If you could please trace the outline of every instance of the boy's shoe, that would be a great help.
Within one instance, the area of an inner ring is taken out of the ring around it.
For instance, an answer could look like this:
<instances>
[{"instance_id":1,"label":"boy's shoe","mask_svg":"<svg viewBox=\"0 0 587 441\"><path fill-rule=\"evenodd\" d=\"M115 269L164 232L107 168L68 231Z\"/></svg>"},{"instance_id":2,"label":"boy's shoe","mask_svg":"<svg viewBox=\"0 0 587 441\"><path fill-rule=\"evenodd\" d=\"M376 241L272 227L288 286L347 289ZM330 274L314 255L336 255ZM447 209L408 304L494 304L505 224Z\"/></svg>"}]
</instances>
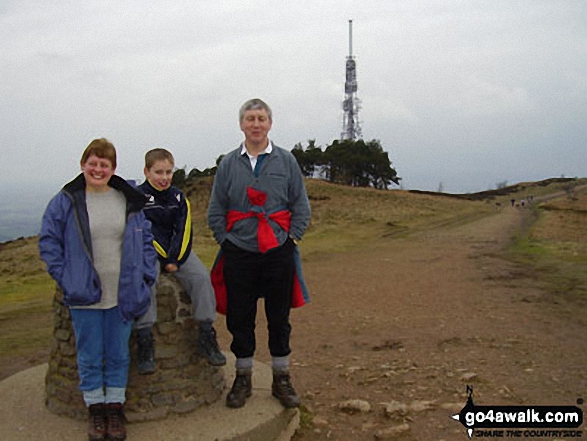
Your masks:
<instances>
[{"instance_id":1,"label":"boy's shoe","mask_svg":"<svg viewBox=\"0 0 587 441\"><path fill-rule=\"evenodd\" d=\"M203 330L201 327L199 331L199 336L197 344L197 351L201 356L205 357L209 364L215 366L222 366L226 364L226 357L222 353L219 348L216 337L216 332L214 328L210 328L209 330Z\"/></svg>"},{"instance_id":2,"label":"boy's shoe","mask_svg":"<svg viewBox=\"0 0 587 441\"><path fill-rule=\"evenodd\" d=\"M144 328L137 331L138 361L138 365L139 373L143 375L155 373L156 367L154 358L155 352L153 335L150 328Z\"/></svg>"},{"instance_id":3,"label":"boy's shoe","mask_svg":"<svg viewBox=\"0 0 587 441\"><path fill-rule=\"evenodd\" d=\"M105 440L107 424L106 415L106 411L104 403L99 403L88 406L89 414L88 437L90 441L98 441Z\"/></svg>"},{"instance_id":4,"label":"boy's shoe","mask_svg":"<svg viewBox=\"0 0 587 441\"><path fill-rule=\"evenodd\" d=\"M119 403L106 403L107 427L107 439L117 441L126 439L126 419L123 408L123 404Z\"/></svg>"},{"instance_id":5,"label":"boy's shoe","mask_svg":"<svg viewBox=\"0 0 587 441\"><path fill-rule=\"evenodd\" d=\"M251 397L252 393L252 370L238 370L231 389L226 398L226 405L230 408L239 408L244 406L247 398Z\"/></svg>"},{"instance_id":6,"label":"boy's shoe","mask_svg":"<svg viewBox=\"0 0 587 441\"><path fill-rule=\"evenodd\" d=\"M300 400L293 387L290 376L288 371L281 371L275 370L273 374L272 391L272 395L278 399L284 408L295 408L300 406Z\"/></svg>"}]
</instances>

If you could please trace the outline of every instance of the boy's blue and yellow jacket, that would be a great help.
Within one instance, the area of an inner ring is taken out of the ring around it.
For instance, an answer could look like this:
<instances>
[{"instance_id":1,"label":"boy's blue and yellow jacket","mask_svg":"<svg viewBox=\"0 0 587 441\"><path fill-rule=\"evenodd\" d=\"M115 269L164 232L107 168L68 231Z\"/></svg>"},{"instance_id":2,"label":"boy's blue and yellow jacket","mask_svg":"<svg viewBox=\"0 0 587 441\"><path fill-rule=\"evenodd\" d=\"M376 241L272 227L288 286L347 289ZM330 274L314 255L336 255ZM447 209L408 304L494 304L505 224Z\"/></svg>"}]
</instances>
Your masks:
<instances>
[{"instance_id":1,"label":"boy's blue and yellow jacket","mask_svg":"<svg viewBox=\"0 0 587 441\"><path fill-rule=\"evenodd\" d=\"M47 270L63 290L63 302L68 306L85 306L92 305L100 301L102 295L100 279L94 265L85 190L85 177L81 174L63 188L49 203L44 214L39 239L39 248L41 256L47 265ZM150 304L150 286L154 283L156 275L156 254L152 244L152 236L149 222L141 210L145 202L144 196L123 179L114 174L107 185L122 192L126 199L126 223L122 244L122 254L118 298L118 308L123 319L130 321L146 312Z\"/></svg>"},{"instance_id":2,"label":"boy's blue and yellow jacket","mask_svg":"<svg viewBox=\"0 0 587 441\"><path fill-rule=\"evenodd\" d=\"M148 197L143 211L152 224L153 241L159 260L163 266L170 264L181 266L187 259L192 249L192 228L190 204L182 191L173 186L163 190L158 190L146 181L137 188Z\"/></svg>"}]
</instances>

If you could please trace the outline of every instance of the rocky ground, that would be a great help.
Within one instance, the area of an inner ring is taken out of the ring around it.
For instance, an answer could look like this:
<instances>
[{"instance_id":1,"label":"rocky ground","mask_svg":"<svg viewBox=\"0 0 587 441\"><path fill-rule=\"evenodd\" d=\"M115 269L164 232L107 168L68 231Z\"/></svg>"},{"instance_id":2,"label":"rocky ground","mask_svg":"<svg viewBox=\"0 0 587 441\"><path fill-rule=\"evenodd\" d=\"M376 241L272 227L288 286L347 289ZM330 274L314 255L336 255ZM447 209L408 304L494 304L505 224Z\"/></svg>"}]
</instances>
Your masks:
<instances>
[{"instance_id":1,"label":"rocky ground","mask_svg":"<svg viewBox=\"0 0 587 441\"><path fill-rule=\"evenodd\" d=\"M529 270L503 259L503 251L515 231L522 226L528 210L507 207L486 218L460 226L433 230L407 238L383 238L376 246L364 251L327 256L305 266L305 274L313 296L311 304L293 312L293 377L304 404L302 429L294 437L295 441L394 439L417 440L466 440L464 427L449 417L461 410L467 400L466 385L472 386L476 405L575 405L578 399L587 397L586 311L575 302L549 295ZM258 324L259 359L267 361L265 324L261 319ZM221 320L218 327L222 346L228 348L228 335Z\"/></svg>"}]
</instances>

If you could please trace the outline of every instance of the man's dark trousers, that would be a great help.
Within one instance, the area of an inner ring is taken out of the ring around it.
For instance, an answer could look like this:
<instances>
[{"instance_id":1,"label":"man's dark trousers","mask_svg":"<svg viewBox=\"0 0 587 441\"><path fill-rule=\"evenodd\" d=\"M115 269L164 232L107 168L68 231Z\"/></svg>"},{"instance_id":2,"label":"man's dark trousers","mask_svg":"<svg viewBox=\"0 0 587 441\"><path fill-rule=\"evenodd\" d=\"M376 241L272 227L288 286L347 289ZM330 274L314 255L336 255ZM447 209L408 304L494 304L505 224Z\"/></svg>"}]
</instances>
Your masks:
<instances>
[{"instance_id":1,"label":"man's dark trousers","mask_svg":"<svg viewBox=\"0 0 587 441\"><path fill-rule=\"evenodd\" d=\"M281 357L289 355L291 351L289 343L291 331L289 320L295 269L294 254L295 244L289 238L281 247L271 250L264 254L242 250L227 240L221 245L225 254L224 275L227 291L227 328L234 338L230 348L237 358L253 357L256 348L255 335L255 325L258 297L264 297L266 315L268 324L270 354L275 357Z\"/></svg>"}]
</instances>

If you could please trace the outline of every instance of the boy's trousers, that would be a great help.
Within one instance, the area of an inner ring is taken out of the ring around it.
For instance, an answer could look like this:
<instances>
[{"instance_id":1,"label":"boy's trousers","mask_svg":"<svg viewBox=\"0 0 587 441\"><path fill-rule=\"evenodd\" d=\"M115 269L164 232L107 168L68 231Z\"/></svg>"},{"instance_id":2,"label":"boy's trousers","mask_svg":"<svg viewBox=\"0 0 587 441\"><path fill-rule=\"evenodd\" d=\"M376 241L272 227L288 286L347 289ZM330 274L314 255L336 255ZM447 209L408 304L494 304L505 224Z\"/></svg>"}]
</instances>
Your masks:
<instances>
[{"instance_id":1,"label":"boy's trousers","mask_svg":"<svg viewBox=\"0 0 587 441\"><path fill-rule=\"evenodd\" d=\"M216 301L213 288L211 282L209 271L195 254L191 252L187 259L173 275L175 276L190 297L192 304L192 312L194 320L198 322L214 322L216 319ZM135 329L151 327L155 324L157 317L157 302L156 298L157 288L157 283L154 283L151 292L151 304L149 310L135 322ZM161 271L159 263L157 266L157 280Z\"/></svg>"}]
</instances>

